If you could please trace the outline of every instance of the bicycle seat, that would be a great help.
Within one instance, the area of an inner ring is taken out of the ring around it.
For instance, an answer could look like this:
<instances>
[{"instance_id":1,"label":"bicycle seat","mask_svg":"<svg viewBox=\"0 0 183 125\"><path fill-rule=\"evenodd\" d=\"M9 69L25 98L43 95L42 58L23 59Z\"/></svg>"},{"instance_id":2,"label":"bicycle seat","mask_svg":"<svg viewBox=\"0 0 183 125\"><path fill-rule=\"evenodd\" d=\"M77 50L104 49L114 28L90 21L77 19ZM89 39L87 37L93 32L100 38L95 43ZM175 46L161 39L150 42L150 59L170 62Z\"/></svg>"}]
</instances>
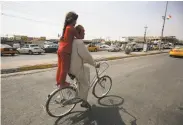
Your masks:
<instances>
[{"instance_id":1,"label":"bicycle seat","mask_svg":"<svg viewBox=\"0 0 183 125\"><path fill-rule=\"evenodd\" d=\"M68 73L69 77L73 80L75 79L75 75L74 75L70 73Z\"/></svg>"}]
</instances>

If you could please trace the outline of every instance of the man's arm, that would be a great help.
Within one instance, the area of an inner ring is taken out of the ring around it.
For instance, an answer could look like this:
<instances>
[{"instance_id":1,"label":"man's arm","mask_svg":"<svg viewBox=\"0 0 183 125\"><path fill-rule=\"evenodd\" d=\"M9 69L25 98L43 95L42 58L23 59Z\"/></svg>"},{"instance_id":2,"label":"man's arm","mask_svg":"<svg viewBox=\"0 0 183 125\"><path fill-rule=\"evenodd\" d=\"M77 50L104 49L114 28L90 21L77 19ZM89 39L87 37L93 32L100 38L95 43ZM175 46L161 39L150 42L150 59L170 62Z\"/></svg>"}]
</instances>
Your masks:
<instances>
[{"instance_id":1,"label":"man's arm","mask_svg":"<svg viewBox=\"0 0 183 125\"><path fill-rule=\"evenodd\" d=\"M96 65L96 64L92 56L89 52L87 48L85 46L83 42L80 42L78 45L78 53L84 61L84 62L89 64L95 67Z\"/></svg>"}]
</instances>

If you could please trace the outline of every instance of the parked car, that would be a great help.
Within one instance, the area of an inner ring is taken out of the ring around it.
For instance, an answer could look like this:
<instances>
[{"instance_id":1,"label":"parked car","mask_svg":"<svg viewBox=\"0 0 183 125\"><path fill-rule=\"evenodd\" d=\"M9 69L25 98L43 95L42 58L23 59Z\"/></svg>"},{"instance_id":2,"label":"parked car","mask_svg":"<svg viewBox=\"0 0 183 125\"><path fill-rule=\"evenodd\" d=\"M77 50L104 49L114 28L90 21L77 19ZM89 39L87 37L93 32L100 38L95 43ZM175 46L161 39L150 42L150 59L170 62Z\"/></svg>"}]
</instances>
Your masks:
<instances>
[{"instance_id":1,"label":"parked car","mask_svg":"<svg viewBox=\"0 0 183 125\"><path fill-rule=\"evenodd\" d=\"M111 48L108 49L108 52L117 52L121 51L121 48L117 46L113 45L109 47Z\"/></svg>"},{"instance_id":2,"label":"parked car","mask_svg":"<svg viewBox=\"0 0 183 125\"><path fill-rule=\"evenodd\" d=\"M90 52L97 52L99 49L99 47L93 44L90 44L86 46Z\"/></svg>"},{"instance_id":3,"label":"parked car","mask_svg":"<svg viewBox=\"0 0 183 125\"><path fill-rule=\"evenodd\" d=\"M28 54L33 55L31 54L38 53L39 54L44 53L44 50L37 45L35 44L27 44L22 47L17 49L18 53L23 54Z\"/></svg>"},{"instance_id":4,"label":"parked car","mask_svg":"<svg viewBox=\"0 0 183 125\"><path fill-rule=\"evenodd\" d=\"M17 49L10 46L11 45L4 44L0 44L1 51L0 52L1 52L1 56L7 54L9 54L13 56L17 53Z\"/></svg>"},{"instance_id":5,"label":"parked car","mask_svg":"<svg viewBox=\"0 0 183 125\"><path fill-rule=\"evenodd\" d=\"M108 45L102 45L99 47L99 51L108 51L110 48L110 46Z\"/></svg>"},{"instance_id":6,"label":"parked car","mask_svg":"<svg viewBox=\"0 0 183 125\"><path fill-rule=\"evenodd\" d=\"M142 43L137 43L133 45L133 51L142 51L144 46L144 44Z\"/></svg>"},{"instance_id":7,"label":"parked car","mask_svg":"<svg viewBox=\"0 0 183 125\"><path fill-rule=\"evenodd\" d=\"M46 53L52 53L57 52L58 48L58 44L52 43L48 43L50 44L44 44L44 47L43 48Z\"/></svg>"},{"instance_id":8,"label":"parked car","mask_svg":"<svg viewBox=\"0 0 183 125\"><path fill-rule=\"evenodd\" d=\"M17 48L15 49L20 48L20 43L14 43L13 46L13 48Z\"/></svg>"},{"instance_id":9,"label":"parked car","mask_svg":"<svg viewBox=\"0 0 183 125\"><path fill-rule=\"evenodd\" d=\"M169 43L165 44L164 44L163 48L166 49L173 49L173 44Z\"/></svg>"},{"instance_id":10,"label":"parked car","mask_svg":"<svg viewBox=\"0 0 183 125\"><path fill-rule=\"evenodd\" d=\"M170 46L168 44L164 44L163 47L163 49L170 49Z\"/></svg>"}]
</instances>

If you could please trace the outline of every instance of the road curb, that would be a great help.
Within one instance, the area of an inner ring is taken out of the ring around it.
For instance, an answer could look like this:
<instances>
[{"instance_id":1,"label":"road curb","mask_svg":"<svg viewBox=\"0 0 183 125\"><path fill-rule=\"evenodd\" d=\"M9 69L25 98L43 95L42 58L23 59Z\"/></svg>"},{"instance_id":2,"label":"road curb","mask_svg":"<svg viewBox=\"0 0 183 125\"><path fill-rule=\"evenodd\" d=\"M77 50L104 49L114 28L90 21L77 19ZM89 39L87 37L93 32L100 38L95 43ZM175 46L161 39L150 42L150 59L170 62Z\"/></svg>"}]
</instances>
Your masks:
<instances>
[{"instance_id":1,"label":"road curb","mask_svg":"<svg viewBox=\"0 0 183 125\"><path fill-rule=\"evenodd\" d=\"M6 74L18 72L29 71L31 70L44 69L57 67L57 64L37 64L39 65L25 66L20 67L16 68L6 69L1 69L1 74ZM101 61L105 61L114 60L127 58L134 57L146 56L150 55L154 55L158 54L169 53L167 52L155 52L157 53L138 54L132 54L125 56L115 56L103 58L97 59L94 60L98 62Z\"/></svg>"}]
</instances>

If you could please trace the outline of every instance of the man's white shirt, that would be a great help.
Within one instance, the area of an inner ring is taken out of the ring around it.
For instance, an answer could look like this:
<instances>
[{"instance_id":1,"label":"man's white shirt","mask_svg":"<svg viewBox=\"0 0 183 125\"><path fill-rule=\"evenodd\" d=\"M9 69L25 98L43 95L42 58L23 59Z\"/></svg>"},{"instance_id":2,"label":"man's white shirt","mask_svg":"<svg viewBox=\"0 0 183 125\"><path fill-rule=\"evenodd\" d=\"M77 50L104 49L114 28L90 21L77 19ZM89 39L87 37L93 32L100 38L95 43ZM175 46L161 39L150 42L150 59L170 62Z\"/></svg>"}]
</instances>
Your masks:
<instances>
[{"instance_id":1,"label":"man's white shirt","mask_svg":"<svg viewBox=\"0 0 183 125\"><path fill-rule=\"evenodd\" d=\"M79 73L83 68L84 63L87 63L93 66L95 66L95 62L92 57L92 56L89 52L87 48L86 48L82 39L74 39L72 47L71 61L70 68L70 73L76 76L80 74Z\"/></svg>"}]
</instances>

